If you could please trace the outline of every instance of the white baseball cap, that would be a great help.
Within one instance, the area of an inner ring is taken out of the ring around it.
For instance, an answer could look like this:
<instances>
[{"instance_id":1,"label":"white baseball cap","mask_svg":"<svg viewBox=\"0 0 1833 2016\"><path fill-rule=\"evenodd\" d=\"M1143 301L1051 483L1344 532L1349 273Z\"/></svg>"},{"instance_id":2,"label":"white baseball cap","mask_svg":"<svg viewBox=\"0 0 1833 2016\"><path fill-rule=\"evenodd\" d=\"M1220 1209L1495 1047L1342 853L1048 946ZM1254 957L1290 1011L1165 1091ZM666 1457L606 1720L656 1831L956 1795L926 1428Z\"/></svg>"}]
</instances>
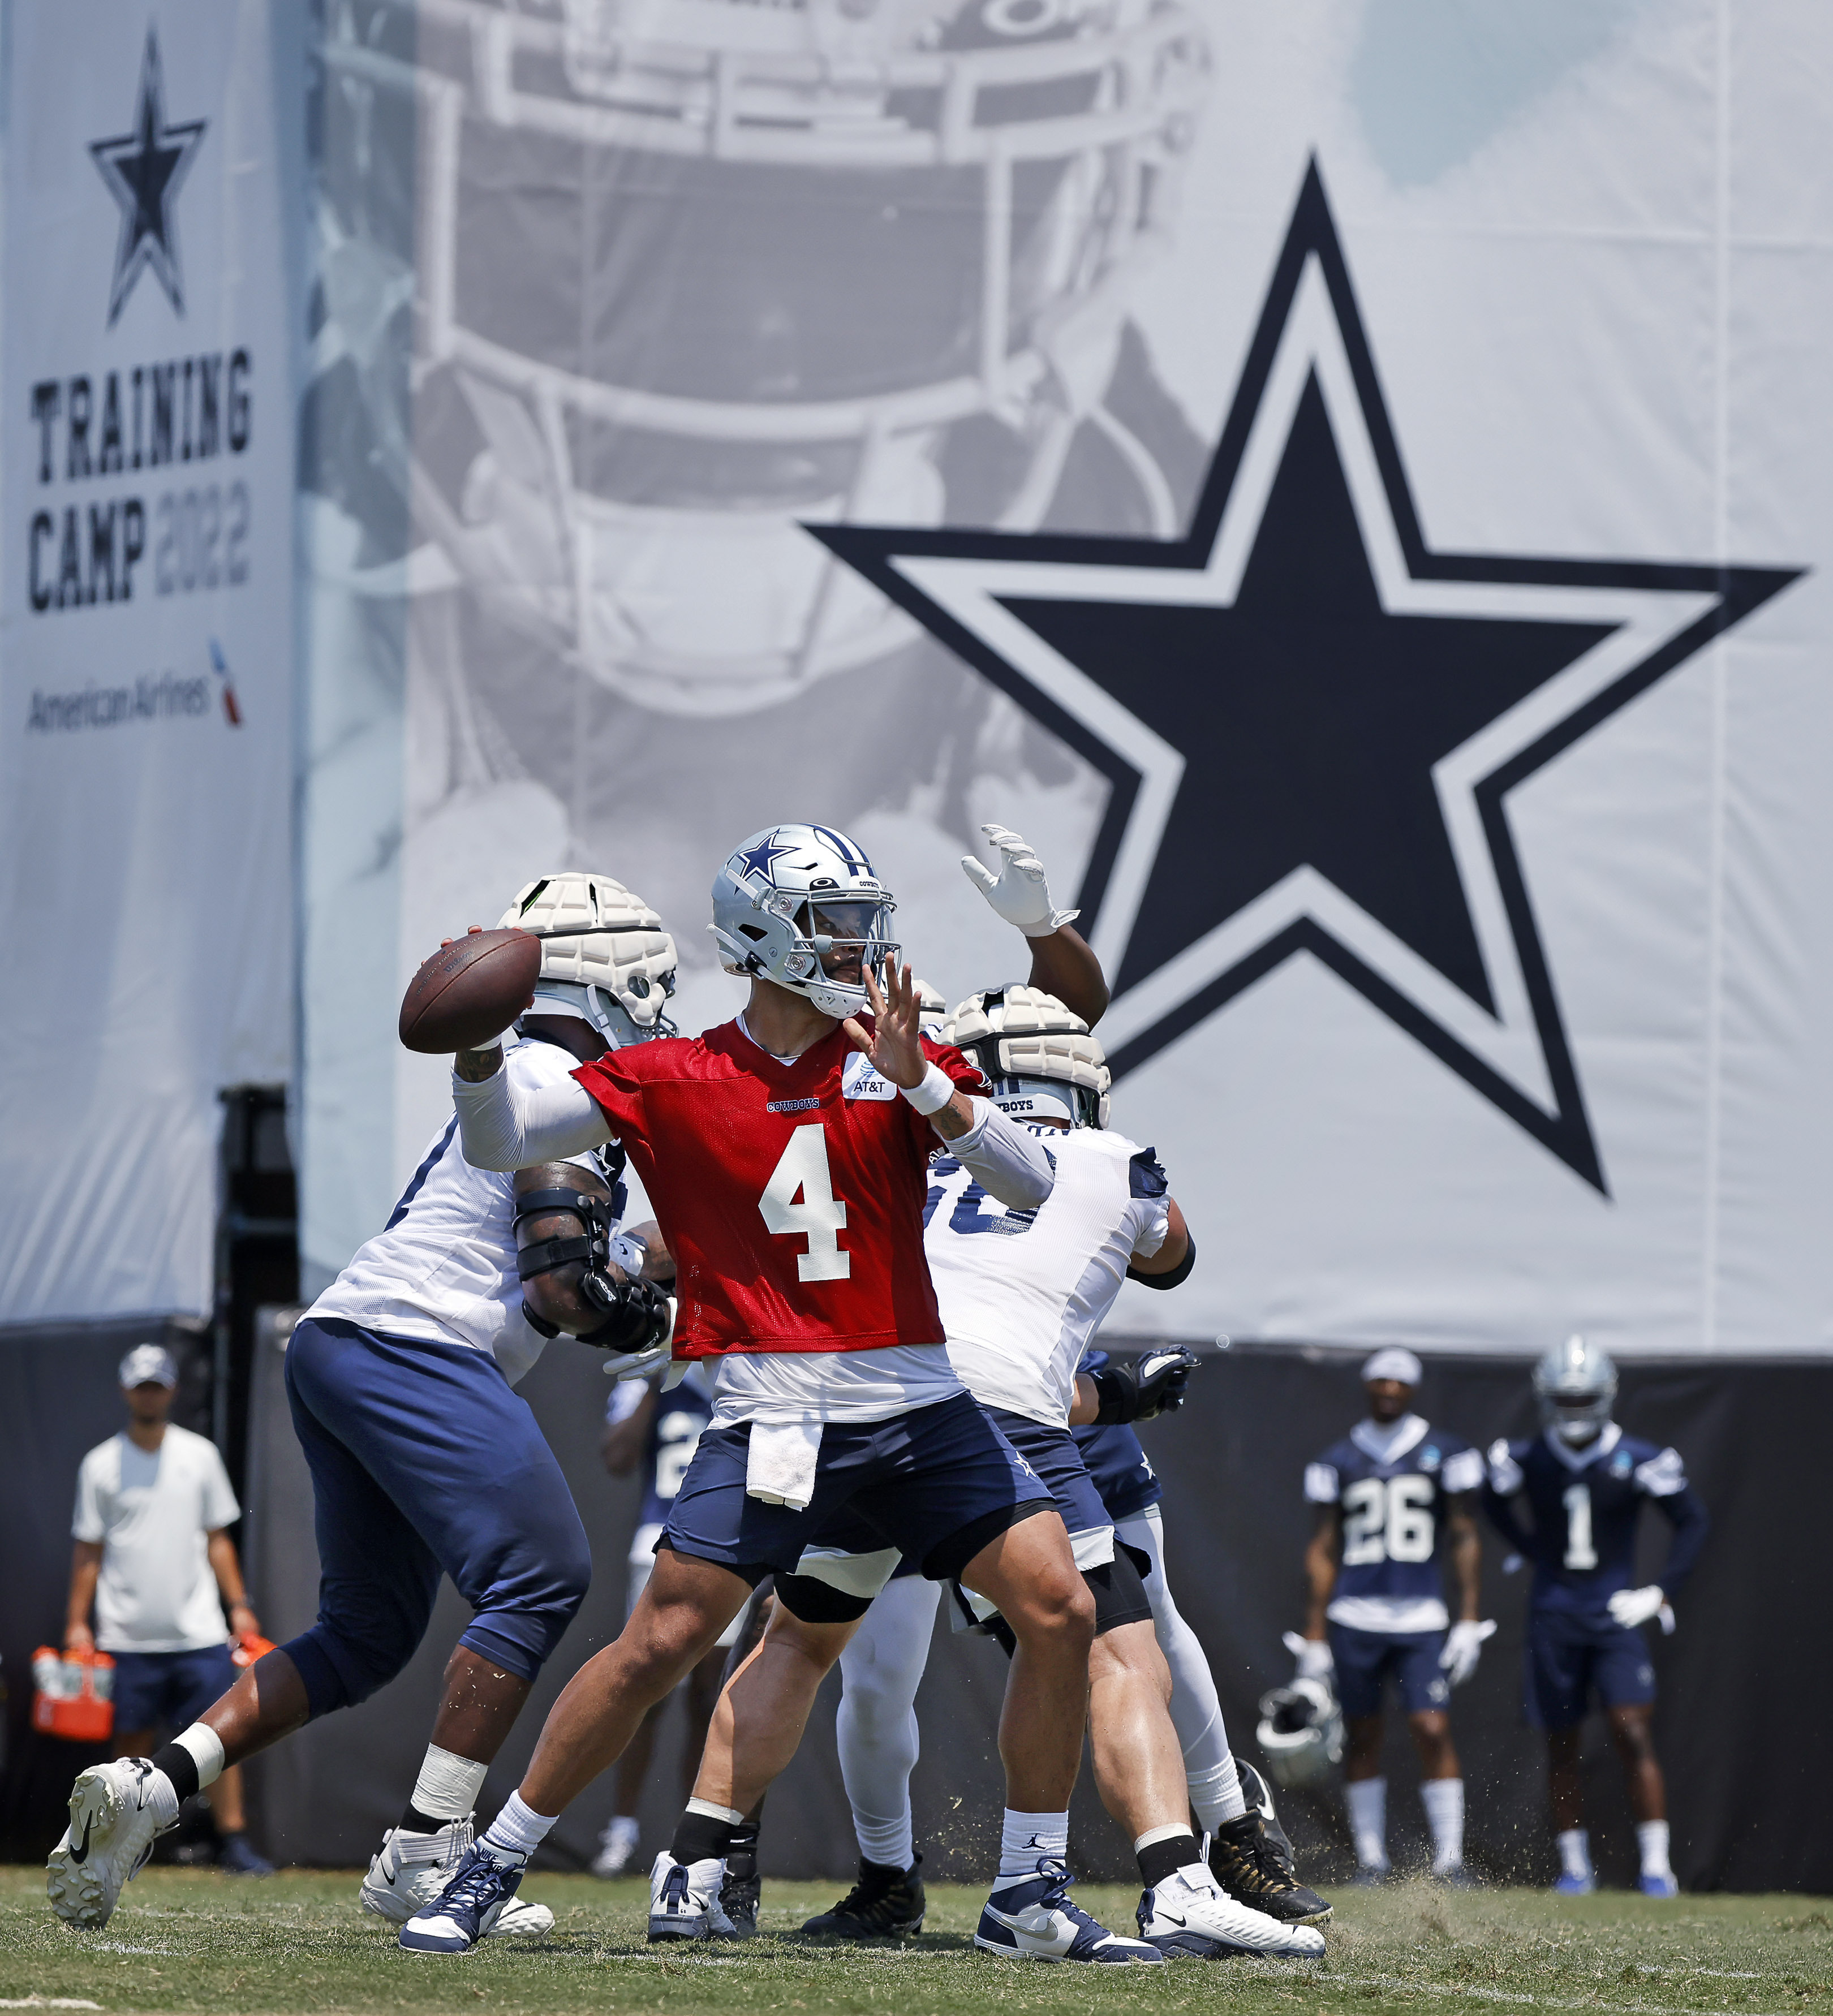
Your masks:
<instances>
[{"instance_id":1,"label":"white baseball cap","mask_svg":"<svg viewBox=\"0 0 1833 2016\"><path fill-rule=\"evenodd\" d=\"M156 1343L146 1342L132 1348L120 1363L118 1381L125 1388L149 1383L157 1384L168 1388L175 1388L178 1383L177 1367L170 1352Z\"/></svg>"},{"instance_id":2,"label":"white baseball cap","mask_svg":"<svg viewBox=\"0 0 1833 2016\"><path fill-rule=\"evenodd\" d=\"M1390 1347L1374 1352L1363 1365L1360 1376L1364 1384L1377 1381L1395 1381L1413 1388L1420 1384L1423 1373L1421 1361L1414 1353L1402 1347Z\"/></svg>"}]
</instances>

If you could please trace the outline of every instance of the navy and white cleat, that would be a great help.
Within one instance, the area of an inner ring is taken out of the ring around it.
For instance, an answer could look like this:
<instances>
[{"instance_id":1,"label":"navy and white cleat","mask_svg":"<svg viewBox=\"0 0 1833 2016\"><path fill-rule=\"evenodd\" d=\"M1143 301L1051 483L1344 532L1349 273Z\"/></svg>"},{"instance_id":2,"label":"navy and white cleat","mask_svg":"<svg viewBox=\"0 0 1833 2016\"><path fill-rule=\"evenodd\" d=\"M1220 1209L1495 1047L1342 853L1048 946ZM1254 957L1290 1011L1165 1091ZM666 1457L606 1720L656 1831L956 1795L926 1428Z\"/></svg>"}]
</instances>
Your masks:
<instances>
[{"instance_id":1,"label":"navy and white cleat","mask_svg":"<svg viewBox=\"0 0 1833 2016\"><path fill-rule=\"evenodd\" d=\"M668 1851L661 1852L652 1867L648 1937L651 1942L662 1942L736 1938L741 1935L726 1915L720 1900L726 1867L722 1858L711 1857L688 1864L676 1863Z\"/></svg>"},{"instance_id":2,"label":"navy and white cleat","mask_svg":"<svg viewBox=\"0 0 1833 2016\"><path fill-rule=\"evenodd\" d=\"M155 1838L176 1824L176 1801L168 1781L145 1759L123 1759L94 1766L79 1773L69 1796L70 1825L48 1859L47 1895L55 1913L67 1922L85 1929L99 1929L108 1924L122 1889L149 1859ZM161 1820L156 1795L163 1786L171 1816Z\"/></svg>"},{"instance_id":3,"label":"navy and white cleat","mask_svg":"<svg viewBox=\"0 0 1833 2016\"><path fill-rule=\"evenodd\" d=\"M433 1833L419 1833L398 1827L387 1832L381 1850L372 1859L358 1894L361 1909L398 1926L436 1901L456 1873L474 1843L473 1824L470 1817L452 1822ZM517 1898L506 1903L488 1935L494 1940L512 1937L540 1938L553 1929L553 1914L547 1906Z\"/></svg>"},{"instance_id":4,"label":"navy and white cleat","mask_svg":"<svg viewBox=\"0 0 1833 2016\"><path fill-rule=\"evenodd\" d=\"M456 1955L470 1952L494 1930L505 1909L514 1899L527 1867L526 1859L502 1857L480 1844L470 1848L453 1875L437 1896L420 1908L402 1926L398 1942L404 1949L418 1953Z\"/></svg>"},{"instance_id":5,"label":"navy and white cleat","mask_svg":"<svg viewBox=\"0 0 1833 2016\"><path fill-rule=\"evenodd\" d=\"M1642 1894L1650 1897L1667 1899L1677 1897L1680 1893L1677 1881L1671 1872L1655 1873L1644 1872L1638 1877L1638 1888Z\"/></svg>"},{"instance_id":6,"label":"navy and white cleat","mask_svg":"<svg viewBox=\"0 0 1833 2016\"><path fill-rule=\"evenodd\" d=\"M1208 1958L1244 1952L1279 1957L1309 1958L1322 1957L1326 1947L1323 1935L1313 1926L1283 1922L1239 1902L1220 1888L1206 1864L1197 1863L1175 1873L1163 1882L1143 1893L1136 1913L1140 1935L1168 1958L1187 1956Z\"/></svg>"},{"instance_id":7,"label":"navy and white cleat","mask_svg":"<svg viewBox=\"0 0 1833 2016\"><path fill-rule=\"evenodd\" d=\"M1073 1881L1064 1863L1051 1856L1039 1859L1034 1876L1001 1881L987 1899L974 1939L977 1948L1005 1957L1108 1964L1164 1964L1163 1956L1154 1944L1114 1935L1068 1898L1067 1892Z\"/></svg>"}]
</instances>

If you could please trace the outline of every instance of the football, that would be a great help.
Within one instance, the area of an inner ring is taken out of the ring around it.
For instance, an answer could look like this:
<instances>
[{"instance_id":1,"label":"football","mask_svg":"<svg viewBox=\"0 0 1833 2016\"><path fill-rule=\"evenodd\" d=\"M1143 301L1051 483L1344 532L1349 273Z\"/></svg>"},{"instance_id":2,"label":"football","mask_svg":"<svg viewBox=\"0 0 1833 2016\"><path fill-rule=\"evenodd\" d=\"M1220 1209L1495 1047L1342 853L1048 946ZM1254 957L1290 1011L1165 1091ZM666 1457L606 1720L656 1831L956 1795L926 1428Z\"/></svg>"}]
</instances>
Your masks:
<instances>
[{"instance_id":1,"label":"football","mask_svg":"<svg viewBox=\"0 0 1833 2016\"><path fill-rule=\"evenodd\" d=\"M507 1029L528 1003L542 964L542 942L530 933L510 927L470 933L442 948L420 967L405 992L398 1020L399 1041L410 1050L431 1054L449 1053L484 1045Z\"/></svg>"}]
</instances>

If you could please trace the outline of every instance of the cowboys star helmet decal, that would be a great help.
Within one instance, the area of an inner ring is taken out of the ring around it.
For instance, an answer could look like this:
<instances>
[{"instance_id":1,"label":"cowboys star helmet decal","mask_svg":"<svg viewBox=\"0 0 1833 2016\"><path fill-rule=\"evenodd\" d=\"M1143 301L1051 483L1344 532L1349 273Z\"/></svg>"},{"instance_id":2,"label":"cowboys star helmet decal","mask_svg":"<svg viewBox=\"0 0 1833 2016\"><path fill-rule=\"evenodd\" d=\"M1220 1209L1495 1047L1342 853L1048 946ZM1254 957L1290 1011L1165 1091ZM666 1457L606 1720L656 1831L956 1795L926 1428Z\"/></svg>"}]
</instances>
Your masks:
<instances>
[{"instance_id":1,"label":"cowboys star helmet decal","mask_svg":"<svg viewBox=\"0 0 1833 2016\"><path fill-rule=\"evenodd\" d=\"M1590 1184L1607 1187L1507 815L1510 790L1796 578L1794 570L1447 554L1426 547L1316 164L1309 167L1189 534L1179 542L811 525L807 529L1109 777L1109 800L1078 902L1115 992L1100 1033L1116 1078L1138 1066L1297 952L1311 952Z\"/></svg>"},{"instance_id":2,"label":"cowboys star helmet decal","mask_svg":"<svg viewBox=\"0 0 1833 2016\"><path fill-rule=\"evenodd\" d=\"M741 850L740 855L744 864L744 873L748 877L755 874L774 886L772 865L774 860L794 851L790 846L776 844L775 831L749 850Z\"/></svg>"}]
</instances>

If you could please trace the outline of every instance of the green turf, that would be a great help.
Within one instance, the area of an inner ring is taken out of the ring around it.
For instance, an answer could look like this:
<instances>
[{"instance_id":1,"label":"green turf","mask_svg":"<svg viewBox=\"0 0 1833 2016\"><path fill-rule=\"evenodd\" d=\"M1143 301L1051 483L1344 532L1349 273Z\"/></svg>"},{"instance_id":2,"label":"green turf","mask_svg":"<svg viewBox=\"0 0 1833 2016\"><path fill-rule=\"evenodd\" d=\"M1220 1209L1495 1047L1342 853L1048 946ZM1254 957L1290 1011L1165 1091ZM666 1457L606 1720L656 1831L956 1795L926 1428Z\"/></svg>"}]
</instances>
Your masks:
<instances>
[{"instance_id":1,"label":"green turf","mask_svg":"<svg viewBox=\"0 0 1833 2016\"><path fill-rule=\"evenodd\" d=\"M834 2016L947 2016L996 2003L1002 2011L1081 2011L1146 2000L1154 2008L1237 2007L1295 2016L1375 2016L1388 2010L1503 2013L1521 2007L1654 2016L1832 2015L1833 1906L1806 1898L1711 1896L1660 1903L1618 1893L1572 1901L1518 1889L1444 1895L1417 1883L1341 1897L1323 1963L1187 1960L1159 1971L1043 1967L978 1954L968 1942L981 1893L953 1885L931 1888L928 1931L906 1948L864 1951L799 1944L792 1928L834 1900L834 1885L766 1885L762 1938L742 1948L649 1949L643 1938L646 1889L641 1883L540 1875L528 1892L556 1910L555 1934L542 1946L492 1946L459 1961L410 1957L355 1908L355 1877L293 1872L261 1883L221 1878L212 1873L157 1870L142 1876L103 1934L72 1932L49 1913L37 1870L0 1869L0 2003L70 1997L108 2011L463 2011L560 2016L573 2011L834 2012ZM1134 1893L1091 1885L1077 1894L1111 1926L1128 1930Z\"/></svg>"}]
</instances>

